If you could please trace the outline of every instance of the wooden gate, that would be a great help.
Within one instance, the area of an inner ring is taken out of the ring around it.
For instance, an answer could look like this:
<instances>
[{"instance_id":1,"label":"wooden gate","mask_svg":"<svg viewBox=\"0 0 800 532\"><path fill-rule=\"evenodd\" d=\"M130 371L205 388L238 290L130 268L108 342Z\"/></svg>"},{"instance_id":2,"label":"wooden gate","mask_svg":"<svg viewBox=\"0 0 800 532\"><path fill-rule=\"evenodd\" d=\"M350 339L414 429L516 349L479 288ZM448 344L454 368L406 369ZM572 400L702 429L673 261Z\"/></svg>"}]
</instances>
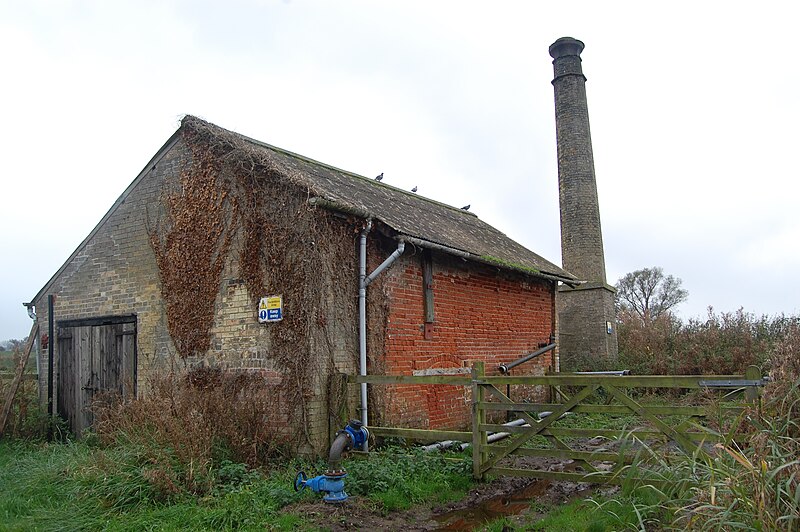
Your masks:
<instances>
[{"instance_id":1,"label":"wooden gate","mask_svg":"<svg viewBox=\"0 0 800 532\"><path fill-rule=\"evenodd\" d=\"M110 392L123 397L136 396L136 316L114 316L112 317L59 321L57 338L58 356L57 397L57 412L68 424L73 433L78 437L93 423L92 402L100 392Z\"/></svg>"},{"instance_id":2,"label":"wooden gate","mask_svg":"<svg viewBox=\"0 0 800 532\"><path fill-rule=\"evenodd\" d=\"M473 396L473 476L478 479L488 475L506 475L618 484L627 478L623 468L642 457L642 442L649 442L651 451L656 447L661 455L679 449L688 454L705 451L704 444L720 443L733 436L708 427L709 422L733 421L731 431L737 428L736 416L744 411L745 403L729 400L738 392L743 392L747 402L755 402L763 382L758 368L752 367L743 375L683 376L639 376L562 374L531 377L485 376L483 363L478 361L473 368L472 388ZM642 404L630 391L635 390L668 389L733 389L726 401L713 407L669 404ZM547 404L513 403L501 389L508 385L543 385L549 385L560 401ZM628 417L635 420L630 427L619 428L584 428L565 420L569 414L596 413ZM552 458L570 461L576 471L552 470L535 461L526 467L515 466L516 457ZM522 427L487 422L487 414L497 412L518 412L528 423ZM510 432L512 437L500 443L488 443L489 432ZM585 444L589 437L602 443L594 448ZM627 442L628 447L613 448L621 441ZM645 479L654 483L658 479ZM572 393L563 392L568 387Z\"/></svg>"},{"instance_id":3,"label":"wooden gate","mask_svg":"<svg viewBox=\"0 0 800 532\"><path fill-rule=\"evenodd\" d=\"M483 362L475 362L471 376L351 376L350 383L391 384L459 385L472 386L472 428L471 432L369 426L370 432L378 436L395 437L425 441L452 440L472 443L473 477L506 475L618 484L624 480L623 469L636 461L642 442L661 447L659 452L702 452L705 445L724 441L734 435L722 433L709 426L727 419L736 430L737 416L759 399L759 387L765 384L757 367L750 367L744 375L654 376L559 374L535 376L486 376ZM655 390L731 390L725 397L715 393L717 404L694 405L642 402L633 391L645 392ZM514 403L503 390L513 385L550 387L551 403ZM610 417L623 416L634 421L627 427L588 427L574 421L582 414L606 414ZM504 414L512 412L526 421L525 425L510 426L502 423ZM554 470L545 463L548 459L559 465L567 464L575 470ZM510 433L510 437L490 443L489 434ZM599 441L598 445L586 444L591 439ZM629 442L629 447L620 446L620 442ZM745 401L738 400L741 391Z\"/></svg>"}]
</instances>

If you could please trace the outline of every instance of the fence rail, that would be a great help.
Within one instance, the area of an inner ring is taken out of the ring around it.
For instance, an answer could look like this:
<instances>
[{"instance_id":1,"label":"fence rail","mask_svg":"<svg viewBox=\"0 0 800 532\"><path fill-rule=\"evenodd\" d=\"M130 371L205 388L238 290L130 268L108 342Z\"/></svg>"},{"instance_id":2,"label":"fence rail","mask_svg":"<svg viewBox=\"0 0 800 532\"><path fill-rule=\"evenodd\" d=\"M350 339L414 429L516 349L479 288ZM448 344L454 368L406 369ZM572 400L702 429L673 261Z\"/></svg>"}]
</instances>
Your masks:
<instances>
[{"instance_id":1,"label":"fence rail","mask_svg":"<svg viewBox=\"0 0 800 532\"><path fill-rule=\"evenodd\" d=\"M426 441L453 440L472 443L473 476L478 479L491 475L508 475L593 482L620 483L622 468L636 461L636 452L603 448L587 449L585 439L600 437L613 445L613 440L647 441L653 444L672 442L686 453L703 452L704 444L725 441L727 436L706 426L708 420L734 420L745 412L746 408L758 404L759 389L764 383L758 368L751 367L742 375L651 376L558 374L535 376L486 376L484 362L475 362L470 376L435 375L427 376L398 376L374 375L349 377L350 383L452 385L470 386L472 390L472 428L471 432L377 427L369 427L372 434ZM686 405L644 405L628 392L634 389L733 390L726 398L737 392L744 392L744 402L714 406ZM574 414L607 414L611 416L631 416L636 421L631 428L587 428L571 426L563 420ZM513 385L548 386L552 393L551 401L546 403L514 403L502 389ZM571 460L575 471L552 471L545 468L542 462L526 468L515 467L518 457ZM502 425L489 418L504 412L515 412L528 423L521 426ZM511 433L509 439L489 444L488 435L493 432ZM553 402L556 396L562 402Z\"/></svg>"}]
</instances>

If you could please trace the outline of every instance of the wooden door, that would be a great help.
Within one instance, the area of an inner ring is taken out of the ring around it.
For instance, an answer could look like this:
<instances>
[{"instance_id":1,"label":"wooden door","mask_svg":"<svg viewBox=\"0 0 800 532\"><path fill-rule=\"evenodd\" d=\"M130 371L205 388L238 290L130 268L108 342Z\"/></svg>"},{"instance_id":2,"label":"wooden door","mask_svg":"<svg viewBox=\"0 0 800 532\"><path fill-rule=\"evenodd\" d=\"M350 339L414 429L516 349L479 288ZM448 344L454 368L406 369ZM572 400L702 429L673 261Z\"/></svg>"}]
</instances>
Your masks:
<instances>
[{"instance_id":1,"label":"wooden door","mask_svg":"<svg viewBox=\"0 0 800 532\"><path fill-rule=\"evenodd\" d=\"M136 397L136 325L135 316L120 316L82 320L71 320L58 322L58 356L59 364L57 402L58 414L68 422L70 428L78 438L93 422L92 405L99 396L107 398L118 397Z\"/></svg>"}]
</instances>

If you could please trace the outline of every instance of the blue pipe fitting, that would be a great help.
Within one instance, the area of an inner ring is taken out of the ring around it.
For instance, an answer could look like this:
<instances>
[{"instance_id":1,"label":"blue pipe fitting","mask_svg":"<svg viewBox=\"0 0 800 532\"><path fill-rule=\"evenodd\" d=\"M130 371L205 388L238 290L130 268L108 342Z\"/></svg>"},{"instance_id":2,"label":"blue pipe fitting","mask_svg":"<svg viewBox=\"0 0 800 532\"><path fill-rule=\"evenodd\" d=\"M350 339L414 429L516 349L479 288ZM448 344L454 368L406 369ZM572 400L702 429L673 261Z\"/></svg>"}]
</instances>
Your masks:
<instances>
[{"instance_id":1,"label":"blue pipe fitting","mask_svg":"<svg viewBox=\"0 0 800 532\"><path fill-rule=\"evenodd\" d=\"M344 490L344 478L347 472L341 467L342 455L352 448L363 450L369 437L369 432L360 420L350 420L343 430L338 431L330 449L327 472L309 480L303 471L298 472L294 482L295 492L308 487L316 493L325 493L323 500L328 503L342 503L349 497Z\"/></svg>"},{"instance_id":2,"label":"blue pipe fitting","mask_svg":"<svg viewBox=\"0 0 800 532\"><path fill-rule=\"evenodd\" d=\"M342 432L346 432L351 438L353 448L357 450L362 450L369 437L369 432L367 428L363 426L361 421L353 419L346 425Z\"/></svg>"},{"instance_id":3,"label":"blue pipe fitting","mask_svg":"<svg viewBox=\"0 0 800 532\"><path fill-rule=\"evenodd\" d=\"M304 488L307 487L316 493L326 493L322 500L327 503L331 503L335 504L342 503L348 499L348 496L344 490L344 478L347 473L325 474L309 479L306 476L305 472L301 471L297 475L294 483L295 491L299 491Z\"/></svg>"}]
</instances>

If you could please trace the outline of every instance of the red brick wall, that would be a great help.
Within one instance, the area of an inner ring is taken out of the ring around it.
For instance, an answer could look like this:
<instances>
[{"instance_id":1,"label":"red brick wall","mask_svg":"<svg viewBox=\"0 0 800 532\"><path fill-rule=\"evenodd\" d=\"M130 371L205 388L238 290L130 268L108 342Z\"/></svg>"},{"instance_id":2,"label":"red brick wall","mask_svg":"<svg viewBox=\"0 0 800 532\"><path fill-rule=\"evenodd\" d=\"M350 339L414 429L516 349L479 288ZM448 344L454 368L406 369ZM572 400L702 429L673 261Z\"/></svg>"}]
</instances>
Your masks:
<instances>
[{"instance_id":1,"label":"red brick wall","mask_svg":"<svg viewBox=\"0 0 800 532\"><path fill-rule=\"evenodd\" d=\"M498 375L497 366L514 360L537 349L542 342L548 342L554 326L554 286L551 282L522 275L499 272L497 268L471 263L438 254L433 255L433 285L435 320L431 339L424 339L424 299L421 255L404 256L389 271L384 285L389 300L385 341L385 370L387 374L469 374L473 361L484 360L488 375ZM422 385L387 385L384 424L416 428L460 428L470 424L470 390L468 386ZM540 374L553 364L552 351L519 367L512 374ZM512 387L512 399L516 401L532 397L532 390L517 390Z\"/></svg>"}]
</instances>

